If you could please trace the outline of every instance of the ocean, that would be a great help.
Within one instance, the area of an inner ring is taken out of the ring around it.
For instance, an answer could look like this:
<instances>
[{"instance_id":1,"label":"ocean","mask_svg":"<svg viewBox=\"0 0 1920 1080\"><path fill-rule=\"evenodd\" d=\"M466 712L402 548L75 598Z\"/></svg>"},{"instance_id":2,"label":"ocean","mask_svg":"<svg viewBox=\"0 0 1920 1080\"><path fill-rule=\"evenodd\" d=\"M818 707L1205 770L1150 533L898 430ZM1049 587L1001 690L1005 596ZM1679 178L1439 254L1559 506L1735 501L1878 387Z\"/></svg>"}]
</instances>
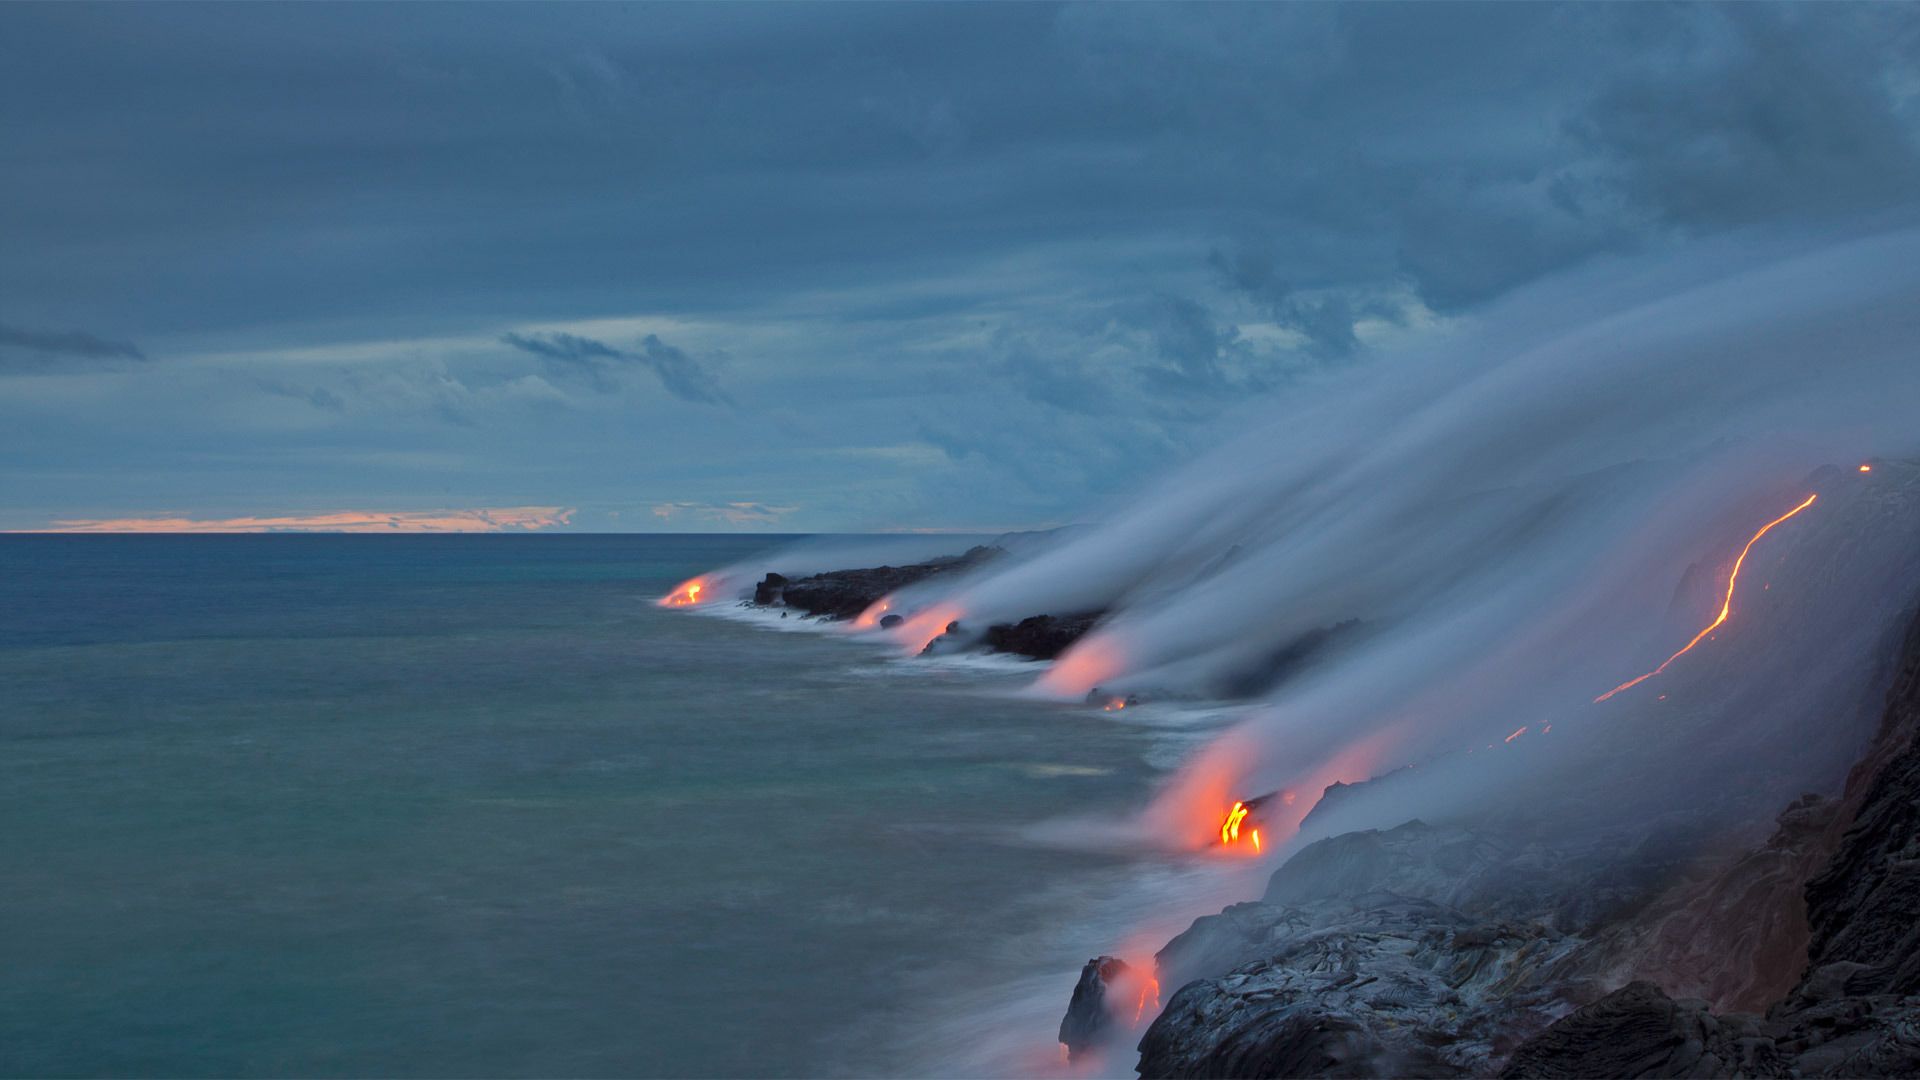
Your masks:
<instances>
[{"instance_id":1,"label":"ocean","mask_svg":"<svg viewBox=\"0 0 1920 1080\"><path fill-rule=\"evenodd\" d=\"M1177 889L1188 869L1109 846L1050 842L1035 826L1125 816L1197 735L1190 727L1016 696L1030 665L916 662L840 634L775 632L798 624L660 609L651 601L684 578L793 539L762 536L271 536L0 536L0 1048L0 1073L42 1075L717 1076L959 1074L1043 1071L1080 962L1111 945L1130 917L1106 909L1154 874Z\"/></svg>"}]
</instances>

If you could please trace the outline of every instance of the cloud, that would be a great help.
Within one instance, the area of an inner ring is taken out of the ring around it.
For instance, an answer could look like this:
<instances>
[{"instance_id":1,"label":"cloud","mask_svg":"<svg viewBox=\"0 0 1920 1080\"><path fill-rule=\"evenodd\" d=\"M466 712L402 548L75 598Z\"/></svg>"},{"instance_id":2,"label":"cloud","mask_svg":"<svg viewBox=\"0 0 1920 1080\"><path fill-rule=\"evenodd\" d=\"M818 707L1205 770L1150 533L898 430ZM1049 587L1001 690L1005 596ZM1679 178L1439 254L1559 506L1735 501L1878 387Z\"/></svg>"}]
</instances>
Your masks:
<instances>
[{"instance_id":1,"label":"cloud","mask_svg":"<svg viewBox=\"0 0 1920 1080\"><path fill-rule=\"evenodd\" d=\"M263 517L253 516L218 519L167 517L57 520L49 528L14 531L57 533L272 533L295 532L354 533L485 533L540 530L568 525L575 511L569 507L522 507L403 511L343 511Z\"/></svg>"},{"instance_id":2,"label":"cloud","mask_svg":"<svg viewBox=\"0 0 1920 1080\"><path fill-rule=\"evenodd\" d=\"M651 509L654 516L668 522L682 515L736 526L769 525L800 508L794 506L776 506L750 501L739 501L720 504L683 501L657 503Z\"/></svg>"},{"instance_id":3,"label":"cloud","mask_svg":"<svg viewBox=\"0 0 1920 1080\"><path fill-rule=\"evenodd\" d=\"M120 361L145 361L148 357L131 342L104 338L81 330L51 331L32 330L0 323L0 371L45 370L55 361L76 360L96 363Z\"/></svg>"},{"instance_id":4,"label":"cloud","mask_svg":"<svg viewBox=\"0 0 1920 1080\"><path fill-rule=\"evenodd\" d=\"M1669 31L1644 63L1622 65L1622 73L1566 125L1570 136L1596 158L1591 174L1634 207L1667 223L1696 228L1736 226L1778 217L1844 215L1909 202L1920 181L1920 129L1910 108L1915 66L1868 63L1861 43L1878 38L1883 47L1910 52L1920 41L1911 16L1865 8L1812 11L1702 7L1668 12Z\"/></svg>"},{"instance_id":5,"label":"cloud","mask_svg":"<svg viewBox=\"0 0 1920 1080\"><path fill-rule=\"evenodd\" d=\"M602 392L613 392L619 388L619 373L634 365L651 371L669 393L683 400L700 404L731 405L732 401L715 378L697 359L653 334L646 335L638 351L623 350L597 340L563 332L527 334L509 333L499 339L505 344L547 360L557 371L583 376Z\"/></svg>"},{"instance_id":6,"label":"cloud","mask_svg":"<svg viewBox=\"0 0 1920 1080\"><path fill-rule=\"evenodd\" d=\"M1466 327L1501 296L1600 257L1670 253L1733 230L1815 234L1920 213L1920 5L1479 5L1167 6L891 5L849 22L817 7L675 8L636 23L592 7L490 7L458 19L432 7L124 8L124 34L104 37L88 18L0 4L0 100L36 102L7 129L19 166L0 172L0 281L10 317L52 327L126 328L167 360L139 378L11 379L0 391L1 524L37 525L78 495L101 517L157 505L231 509L226 497L406 506L419 495L471 505L538 497L585 506L621 505L639 480L658 497L796 503L783 530L1066 519L1220 438L1234 410L1346 367ZM89 370L135 360L47 353L0 343L0 365ZM469 461L464 472L343 464L342 449ZM851 443L938 447L938 460L853 459L821 453ZM138 99L142 123L129 127L110 103ZM668 527L727 528L684 510Z\"/></svg>"}]
</instances>

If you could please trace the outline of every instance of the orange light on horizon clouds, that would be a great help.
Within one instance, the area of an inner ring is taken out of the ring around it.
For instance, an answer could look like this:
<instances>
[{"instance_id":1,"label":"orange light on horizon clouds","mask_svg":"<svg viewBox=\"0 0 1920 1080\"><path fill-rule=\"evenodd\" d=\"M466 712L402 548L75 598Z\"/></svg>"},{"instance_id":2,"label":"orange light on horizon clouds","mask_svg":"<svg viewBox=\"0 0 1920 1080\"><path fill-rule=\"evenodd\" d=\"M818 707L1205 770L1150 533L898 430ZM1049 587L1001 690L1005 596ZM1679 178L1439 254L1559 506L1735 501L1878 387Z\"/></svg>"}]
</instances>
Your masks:
<instances>
[{"instance_id":1,"label":"orange light on horizon clouds","mask_svg":"<svg viewBox=\"0 0 1920 1080\"><path fill-rule=\"evenodd\" d=\"M209 519L178 516L56 520L48 528L8 531L42 533L195 533L199 534L320 532L327 533L488 533L515 530L531 531L570 524L574 509L562 507L507 507L489 508L393 511L349 510L318 513Z\"/></svg>"}]
</instances>

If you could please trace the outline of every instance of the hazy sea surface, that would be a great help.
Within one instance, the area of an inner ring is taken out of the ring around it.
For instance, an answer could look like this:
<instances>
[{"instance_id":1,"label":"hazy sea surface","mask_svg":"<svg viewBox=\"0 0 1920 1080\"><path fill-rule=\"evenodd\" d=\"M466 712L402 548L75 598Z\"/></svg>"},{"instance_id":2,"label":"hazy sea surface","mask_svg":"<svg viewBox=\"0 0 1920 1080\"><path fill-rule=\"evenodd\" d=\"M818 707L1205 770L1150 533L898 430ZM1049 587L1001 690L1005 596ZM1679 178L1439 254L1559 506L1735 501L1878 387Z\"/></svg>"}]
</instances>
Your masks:
<instances>
[{"instance_id":1,"label":"hazy sea surface","mask_svg":"<svg viewBox=\"0 0 1920 1080\"><path fill-rule=\"evenodd\" d=\"M1091 710L1013 698L1017 675L903 661L868 643L656 608L650 601L683 578L778 543L780 538L725 536L281 536L0 536L0 1073L46 1075L757 1075L969 1072L991 1067L983 1040L1045 1054L1079 962L1109 943L1089 904L1142 870L1118 856L1024 842L1020 829L1063 814L1118 814L1137 805L1167 753L1167 731ZM1006 996L1022 987L1045 1009Z\"/></svg>"}]
</instances>

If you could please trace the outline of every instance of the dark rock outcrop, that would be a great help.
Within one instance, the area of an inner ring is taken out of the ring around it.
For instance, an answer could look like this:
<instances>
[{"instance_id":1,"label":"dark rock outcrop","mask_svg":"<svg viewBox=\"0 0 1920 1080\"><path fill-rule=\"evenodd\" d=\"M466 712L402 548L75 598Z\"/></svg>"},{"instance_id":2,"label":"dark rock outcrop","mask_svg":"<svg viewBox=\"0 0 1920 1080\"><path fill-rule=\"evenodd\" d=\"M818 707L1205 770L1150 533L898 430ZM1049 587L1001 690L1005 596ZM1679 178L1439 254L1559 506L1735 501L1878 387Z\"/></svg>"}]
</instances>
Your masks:
<instances>
[{"instance_id":1,"label":"dark rock outcrop","mask_svg":"<svg viewBox=\"0 0 1920 1080\"><path fill-rule=\"evenodd\" d=\"M1583 964L1592 976L1611 983L1636 975L1655 976L1666 989L1683 997L1700 997L1727 1011L1762 1012L1786 995L1798 981L1806 963L1808 934L1802 890L1831 854L1833 824L1839 808L1835 800L1809 794L1791 804L1777 819L1775 832L1763 847L1747 853L1707 878L1680 883L1629 917L1605 927L1583 954Z\"/></svg>"},{"instance_id":2,"label":"dark rock outcrop","mask_svg":"<svg viewBox=\"0 0 1920 1080\"><path fill-rule=\"evenodd\" d=\"M1140 1043L1140 1073L1151 1077L1345 1076L1448 1076L1486 1074L1501 1053L1546 1025L1560 1010L1561 990L1553 976L1557 963L1579 942L1538 925L1481 919L1429 901L1378 893L1299 908L1247 903L1197 925L1158 957L1164 973L1202 970L1258 955L1224 973L1190 980L1176 992Z\"/></svg>"},{"instance_id":3,"label":"dark rock outcrop","mask_svg":"<svg viewBox=\"0 0 1920 1080\"><path fill-rule=\"evenodd\" d=\"M924 657L946 655L963 651L970 645L969 636L957 619L956 620L948 623L941 633L930 640L923 646L919 654Z\"/></svg>"},{"instance_id":4,"label":"dark rock outcrop","mask_svg":"<svg viewBox=\"0 0 1920 1080\"><path fill-rule=\"evenodd\" d=\"M1502 1075L1507 1076L1920 1076L1920 739L1920 621L1904 641L1876 741L1838 800L1808 796L1787 807L1767 845L1708 874L1686 873L1672 838L1551 848L1459 826L1420 823L1341 834L1307 846L1273 874L1263 898L1196 921L1155 957L1159 978L1178 989L1139 1043L1142 1076ZM1722 999L1755 1001L1756 1011L1718 1011L1704 999L1672 996L1651 981L1619 982L1639 965Z\"/></svg>"},{"instance_id":5,"label":"dark rock outcrop","mask_svg":"<svg viewBox=\"0 0 1920 1080\"><path fill-rule=\"evenodd\" d=\"M754 602L769 605L781 604L809 615L837 620L852 619L888 594L937 576L973 568L1004 553L999 548L977 546L958 556L936 559L917 564L831 571L792 579L771 572L756 588Z\"/></svg>"},{"instance_id":6,"label":"dark rock outcrop","mask_svg":"<svg viewBox=\"0 0 1920 1080\"><path fill-rule=\"evenodd\" d=\"M1916 622L1903 651L1903 662L1895 674L1876 747L1865 764L1874 766L1870 774L1857 769L1849 779L1848 802L1859 802L1836 852L1806 889L1810 968L1844 961L1868 965L1853 979L1858 993L1920 994L1920 750L1914 743L1920 728L1920 622Z\"/></svg>"},{"instance_id":7,"label":"dark rock outcrop","mask_svg":"<svg viewBox=\"0 0 1920 1080\"><path fill-rule=\"evenodd\" d=\"M753 603L763 606L775 606L784 603L784 589L789 583L789 579L780 573L769 572L761 582L757 583L753 597Z\"/></svg>"},{"instance_id":8,"label":"dark rock outcrop","mask_svg":"<svg viewBox=\"0 0 1920 1080\"><path fill-rule=\"evenodd\" d=\"M1110 956L1101 956L1089 960L1084 966L1071 998L1068 1010L1060 1025L1058 1039L1068 1050L1069 1061L1075 1060L1107 1040L1113 1029L1115 1005L1108 997L1120 992L1120 985L1134 977L1131 968L1123 960Z\"/></svg>"},{"instance_id":9,"label":"dark rock outcrop","mask_svg":"<svg viewBox=\"0 0 1920 1080\"><path fill-rule=\"evenodd\" d=\"M1104 612L1061 616L1039 615L1028 617L1014 624L998 624L988 627L983 641L991 651L1010 653L1041 660L1053 660L1088 632Z\"/></svg>"},{"instance_id":10,"label":"dark rock outcrop","mask_svg":"<svg viewBox=\"0 0 1920 1080\"><path fill-rule=\"evenodd\" d=\"M1920 877L1913 862L1920 857L1920 704L1920 621L1907 635L1874 747L1852 774L1838 806L1807 798L1790 807L1770 849L1790 845L1793 834L1830 838L1845 823L1824 866L1805 886L1806 964L1798 985L1757 1024L1744 1015L1716 1016L1703 1003L1674 1002L1649 984L1638 982L1569 1015L1516 1051L1503 1075L1659 1077L1706 1075L1882 1077L1920 1075ZM1740 917L1738 911L1722 912L1721 921ZM1705 895L1727 893L1717 885Z\"/></svg>"},{"instance_id":11,"label":"dark rock outcrop","mask_svg":"<svg viewBox=\"0 0 1920 1080\"><path fill-rule=\"evenodd\" d=\"M1140 1043L1142 1076L1258 1076L1487 1075L1509 1050L1565 1012L1569 1000L1590 1000L1598 991L1562 973L1582 941L1541 921L1512 917L1498 883L1539 870L1529 848L1492 842L1466 829L1414 822L1392 829L1344 834L1308 845L1273 874L1264 898L1199 919L1155 956L1162 983L1181 986Z\"/></svg>"},{"instance_id":12,"label":"dark rock outcrop","mask_svg":"<svg viewBox=\"0 0 1920 1080\"><path fill-rule=\"evenodd\" d=\"M1517 1049L1499 1075L1505 1080L1525 1078L1647 1077L1767 1077L1788 1075L1771 1040L1761 1033L1755 1016L1716 1017L1699 999L1676 1002L1651 983L1638 980L1573 1013Z\"/></svg>"}]
</instances>

